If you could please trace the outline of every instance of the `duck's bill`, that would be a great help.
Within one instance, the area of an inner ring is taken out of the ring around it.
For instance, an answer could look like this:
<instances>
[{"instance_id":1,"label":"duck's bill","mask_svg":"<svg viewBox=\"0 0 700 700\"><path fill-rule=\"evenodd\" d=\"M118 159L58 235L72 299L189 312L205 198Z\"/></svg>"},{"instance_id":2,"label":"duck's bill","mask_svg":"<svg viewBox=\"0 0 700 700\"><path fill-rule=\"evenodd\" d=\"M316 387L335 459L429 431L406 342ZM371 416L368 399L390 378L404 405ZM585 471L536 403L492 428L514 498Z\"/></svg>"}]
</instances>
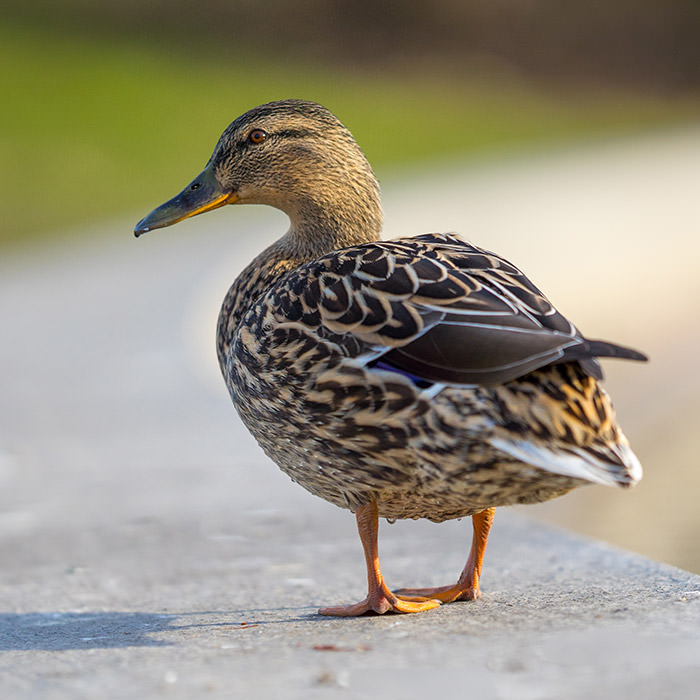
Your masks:
<instances>
[{"instance_id":1,"label":"duck's bill","mask_svg":"<svg viewBox=\"0 0 700 700\"><path fill-rule=\"evenodd\" d=\"M177 195L154 210L135 225L134 232L137 237L151 230L166 227L188 218L217 208L227 204L235 203L238 198L236 194L222 189L211 168L207 167L185 188Z\"/></svg>"}]
</instances>

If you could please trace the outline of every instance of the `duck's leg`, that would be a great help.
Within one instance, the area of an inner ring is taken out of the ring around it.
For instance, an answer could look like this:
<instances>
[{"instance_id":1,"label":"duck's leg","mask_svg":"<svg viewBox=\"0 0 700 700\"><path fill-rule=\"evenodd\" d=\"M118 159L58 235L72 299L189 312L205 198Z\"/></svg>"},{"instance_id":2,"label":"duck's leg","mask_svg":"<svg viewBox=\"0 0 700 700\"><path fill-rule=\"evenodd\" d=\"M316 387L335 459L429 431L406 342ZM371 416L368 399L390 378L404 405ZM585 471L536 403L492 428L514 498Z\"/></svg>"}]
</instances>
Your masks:
<instances>
[{"instance_id":1,"label":"duck's leg","mask_svg":"<svg viewBox=\"0 0 700 700\"><path fill-rule=\"evenodd\" d=\"M473 530L473 536L471 548L466 564L455 585L431 588L401 589L394 592L400 596L419 596L439 600L444 603L460 600L475 600L481 596L479 584L484 554L490 529L494 518L495 508L489 508L472 516Z\"/></svg>"},{"instance_id":2,"label":"duck's leg","mask_svg":"<svg viewBox=\"0 0 700 700\"><path fill-rule=\"evenodd\" d=\"M323 608L319 610L319 614L331 616L357 616L372 612L382 614L387 612L406 613L420 612L434 608L440 605L440 601L423 598L407 597L393 593L389 590L384 582L380 569L377 541L378 533L378 513L376 501L358 508L356 512L357 526L364 550L368 579L368 596L359 603L352 605Z\"/></svg>"}]
</instances>

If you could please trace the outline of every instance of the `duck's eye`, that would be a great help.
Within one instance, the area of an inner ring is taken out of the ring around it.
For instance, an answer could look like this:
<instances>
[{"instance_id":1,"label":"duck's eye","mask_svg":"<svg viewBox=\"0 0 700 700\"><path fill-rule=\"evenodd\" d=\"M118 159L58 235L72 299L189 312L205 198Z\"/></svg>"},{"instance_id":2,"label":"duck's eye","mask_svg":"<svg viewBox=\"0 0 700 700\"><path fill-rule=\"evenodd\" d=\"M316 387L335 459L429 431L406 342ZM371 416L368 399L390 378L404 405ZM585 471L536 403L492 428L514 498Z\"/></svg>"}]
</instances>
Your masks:
<instances>
[{"instance_id":1,"label":"duck's eye","mask_svg":"<svg viewBox=\"0 0 700 700\"><path fill-rule=\"evenodd\" d=\"M259 144L263 142L267 137L266 132L260 129L253 129L248 136L249 141L254 144Z\"/></svg>"}]
</instances>

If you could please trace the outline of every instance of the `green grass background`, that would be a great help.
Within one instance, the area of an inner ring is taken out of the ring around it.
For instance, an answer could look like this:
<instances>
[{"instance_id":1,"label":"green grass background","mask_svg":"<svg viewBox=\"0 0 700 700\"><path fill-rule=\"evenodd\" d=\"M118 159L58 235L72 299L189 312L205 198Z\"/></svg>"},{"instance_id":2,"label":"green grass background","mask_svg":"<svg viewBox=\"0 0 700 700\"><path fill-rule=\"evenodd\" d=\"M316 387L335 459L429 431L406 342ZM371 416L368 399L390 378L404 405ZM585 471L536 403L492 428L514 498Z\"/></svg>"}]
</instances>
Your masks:
<instances>
[{"instance_id":1,"label":"green grass background","mask_svg":"<svg viewBox=\"0 0 700 700\"><path fill-rule=\"evenodd\" d=\"M427 65L420 74L381 74L274 61L245 52L240 55L211 46L184 47L74 34L60 34L19 25L0 25L0 89L5 106L0 110L0 246L15 245L70 233L90 222L130 214L142 214L186 184L205 163L221 131L233 118L258 103L288 97L300 97L325 103L351 129L377 170L420 162L609 135L693 120L700 114L699 101L694 98L667 99L633 94L528 86L504 75L453 80Z\"/></svg>"}]
</instances>

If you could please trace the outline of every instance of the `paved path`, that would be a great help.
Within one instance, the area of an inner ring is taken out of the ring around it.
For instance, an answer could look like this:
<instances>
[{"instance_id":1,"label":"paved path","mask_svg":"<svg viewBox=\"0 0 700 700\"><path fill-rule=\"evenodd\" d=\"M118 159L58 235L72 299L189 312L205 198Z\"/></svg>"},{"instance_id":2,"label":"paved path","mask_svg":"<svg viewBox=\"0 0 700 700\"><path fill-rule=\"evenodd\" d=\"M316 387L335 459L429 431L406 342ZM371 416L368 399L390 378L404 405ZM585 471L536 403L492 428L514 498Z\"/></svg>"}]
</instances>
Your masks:
<instances>
[{"instance_id":1,"label":"paved path","mask_svg":"<svg viewBox=\"0 0 700 700\"><path fill-rule=\"evenodd\" d=\"M318 606L353 600L363 593L365 571L351 516L303 493L267 462L237 420L213 364L213 325L218 302L234 274L286 224L275 211L226 209L134 241L124 225L61 249L13 255L0 261L0 556L0 696L9 698L230 697L464 697L468 690L496 698L693 697L700 681L700 577L551 530L511 511L498 513L486 560L483 601L447 606L420 616L329 620L314 615ZM386 188L388 235L452 228L516 260L585 331L642 346L656 356L647 374L609 363L610 384L652 481L648 457L675 449L653 430L680 405L685 419L698 417L695 343L700 292L698 277L700 135L692 132L642 142L440 172L428 186L407 178ZM469 536L469 523L410 523L383 526L380 542L386 576L394 586L448 582L462 566ZM600 506L619 495L601 488L558 501ZM682 483L673 492L677 502L697 497ZM697 542L695 523L685 520L686 539ZM677 442L698 447L680 427ZM656 387L662 399L644 401Z\"/></svg>"}]
</instances>

